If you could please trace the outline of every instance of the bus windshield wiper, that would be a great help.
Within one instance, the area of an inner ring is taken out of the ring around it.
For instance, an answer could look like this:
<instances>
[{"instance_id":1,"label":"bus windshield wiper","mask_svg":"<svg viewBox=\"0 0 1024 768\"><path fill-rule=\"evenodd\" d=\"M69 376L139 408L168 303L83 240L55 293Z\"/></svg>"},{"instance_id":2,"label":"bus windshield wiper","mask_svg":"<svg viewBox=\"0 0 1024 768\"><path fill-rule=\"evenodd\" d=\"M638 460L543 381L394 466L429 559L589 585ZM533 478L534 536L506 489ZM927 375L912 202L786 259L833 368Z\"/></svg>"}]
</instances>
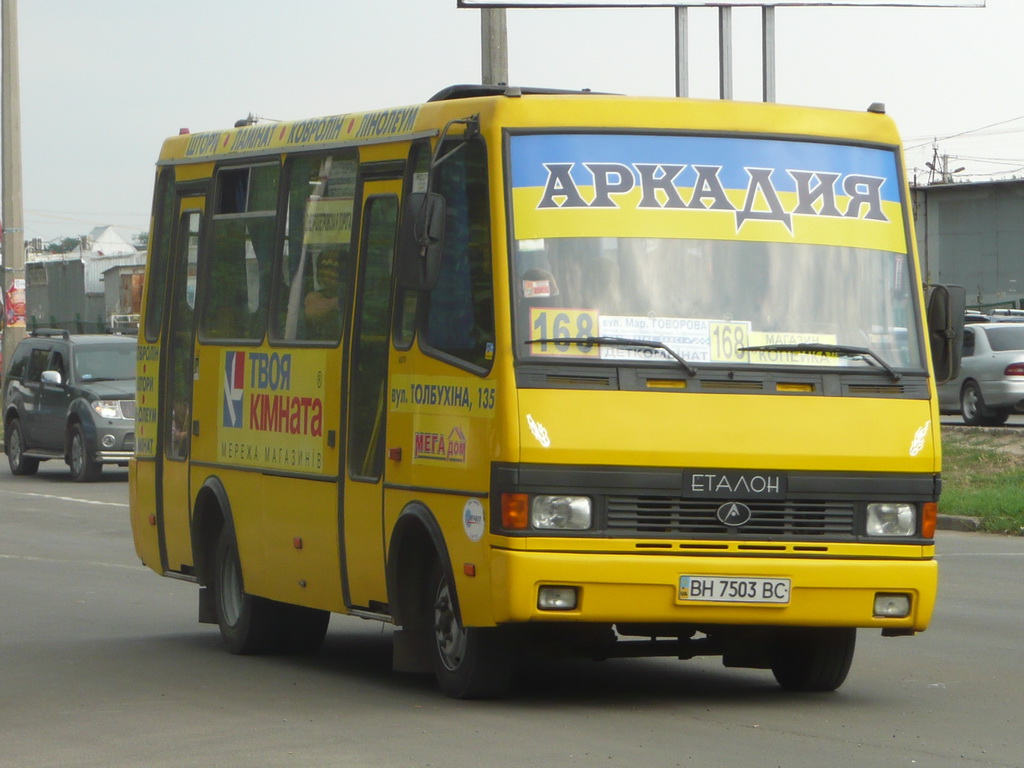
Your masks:
<instances>
[{"instance_id":1,"label":"bus windshield wiper","mask_svg":"<svg viewBox=\"0 0 1024 768\"><path fill-rule=\"evenodd\" d=\"M620 337L598 336L585 336L581 337L549 338L530 339L525 341L528 344L576 344L581 346L602 345L625 347L638 347L662 350L679 363L685 372L690 376L696 376L697 372L689 362L664 342Z\"/></svg>"},{"instance_id":2,"label":"bus windshield wiper","mask_svg":"<svg viewBox=\"0 0 1024 768\"><path fill-rule=\"evenodd\" d=\"M813 343L796 343L792 344L774 344L739 347L736 351L743 352L800 352L825 355L832 354L844 357L864 359L881 367L891 375L894 381L899 381L903 376L898 372L876 353L868 348L840 345Z\"/></svg>"}]
</instances>

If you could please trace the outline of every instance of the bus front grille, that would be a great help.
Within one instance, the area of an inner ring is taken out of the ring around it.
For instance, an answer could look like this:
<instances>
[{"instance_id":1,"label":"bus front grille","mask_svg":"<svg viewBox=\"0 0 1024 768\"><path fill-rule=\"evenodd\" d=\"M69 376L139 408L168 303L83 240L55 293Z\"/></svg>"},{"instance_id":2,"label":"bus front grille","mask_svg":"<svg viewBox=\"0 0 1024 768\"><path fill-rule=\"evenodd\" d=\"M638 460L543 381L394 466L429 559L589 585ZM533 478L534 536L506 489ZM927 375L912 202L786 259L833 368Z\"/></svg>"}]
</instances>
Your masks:
<instances>
[{"instance_id":1,"label":"bus front grille","mask_svg":"<svg viewBox=\"0 0 1024 768\"><path fill-rule=\"evenodd\" d=\"M752 512L750 521L739 527L728 527L717 520L716 513L722 502L702 500L697 501L668 496L617 496L608 497L607 530L614 535L723 536L739 536L848 537L854 535L854 508L852 502L789 501L767 502L745 502Z\"/></svg>"}]
</instances>

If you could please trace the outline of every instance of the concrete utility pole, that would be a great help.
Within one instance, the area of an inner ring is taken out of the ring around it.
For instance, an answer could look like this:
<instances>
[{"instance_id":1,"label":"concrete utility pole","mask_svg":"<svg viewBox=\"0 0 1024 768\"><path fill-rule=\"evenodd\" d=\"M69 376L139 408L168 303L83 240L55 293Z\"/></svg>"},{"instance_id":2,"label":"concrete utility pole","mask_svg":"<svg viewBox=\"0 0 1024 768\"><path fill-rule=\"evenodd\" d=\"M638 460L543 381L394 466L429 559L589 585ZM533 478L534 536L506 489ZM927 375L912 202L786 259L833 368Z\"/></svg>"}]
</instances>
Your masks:
<instances>
[{"instance_id":1,"label":"concrete utility pole","mask_svg":"<svg viewBox=\"0 0 1024 768\"><path fill-rule=\"evenodd\" d=\"M481 12L482 62L482 84L487 85L508 84L507 31L506 18L506 10L502 8L483 8Z\"/></svg>"},{"instance_id":2,"label":"concrete utility pole","mask_svg":"<svg viewBox=\"0 0 1024 768\"><path fill-rule=\"evenodd\" d=\"M0 95L2 158L2 210L4 267L3 274L3 285L5 304L8 293L18 280L24 287L25 267L22 186L22 173L17 24L17 0L2 0L0 11L2 26L2 51ZM4 367L8 365L17 344L25 335L25 318L23 313L15 321L16 325L5 325L3 336L3 351Z\"/></svg>"}]
</instances>

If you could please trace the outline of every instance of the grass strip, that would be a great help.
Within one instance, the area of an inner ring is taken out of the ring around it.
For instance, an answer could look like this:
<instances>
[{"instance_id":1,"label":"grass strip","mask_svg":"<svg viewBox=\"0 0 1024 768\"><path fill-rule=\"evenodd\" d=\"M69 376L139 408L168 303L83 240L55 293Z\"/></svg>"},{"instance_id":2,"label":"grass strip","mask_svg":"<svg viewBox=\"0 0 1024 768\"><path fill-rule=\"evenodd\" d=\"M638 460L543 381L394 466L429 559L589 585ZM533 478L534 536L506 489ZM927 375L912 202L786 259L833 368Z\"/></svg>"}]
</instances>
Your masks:
<instances>
[{"instance_id":1,"label":"grass strip","mask_svg":"<svg viewBox=\"0 0 1024 768\"><path fill-rule=\"evenodd\" d=\"M1017 430L956 427L944 427L942 435L943 445L943 491L939 507L943 514L974 516L980 518L984 531L1019 534L1024 533L1024 434Z\"/></svg>"}]
</instances>

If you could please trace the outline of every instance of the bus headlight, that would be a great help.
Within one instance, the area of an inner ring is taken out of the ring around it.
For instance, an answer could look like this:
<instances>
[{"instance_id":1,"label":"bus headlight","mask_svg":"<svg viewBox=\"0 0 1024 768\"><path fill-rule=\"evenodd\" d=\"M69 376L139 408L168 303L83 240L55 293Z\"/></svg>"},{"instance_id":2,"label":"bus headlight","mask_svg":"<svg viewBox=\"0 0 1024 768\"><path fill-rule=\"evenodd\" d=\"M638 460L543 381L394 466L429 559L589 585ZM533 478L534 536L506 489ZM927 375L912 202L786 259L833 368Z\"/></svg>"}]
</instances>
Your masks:
<instances>
[{"instance_id":1,"label":"bus headlight","mask_svg":"<svg viewBox=\"0 0 1024 768\"><path fill-rule=\"evenodd\" d=\"M588 497L543 495L533 497L531 508L531 524L533 528L540 530L585 530L590 528L591 522L591 501Z\"/></svg>"},{"instance_id":2,"label":"bus headlight","mask_svg":"<svg viewBox=\"0 0 1024 768\"><path fill-rule=\"evenodd\" d=\"M866 531L869 536L912 536L916 532L917 512L915 505L902 503L874 503L867 506L867 520Z\"/></svg>"}]
</instances>

